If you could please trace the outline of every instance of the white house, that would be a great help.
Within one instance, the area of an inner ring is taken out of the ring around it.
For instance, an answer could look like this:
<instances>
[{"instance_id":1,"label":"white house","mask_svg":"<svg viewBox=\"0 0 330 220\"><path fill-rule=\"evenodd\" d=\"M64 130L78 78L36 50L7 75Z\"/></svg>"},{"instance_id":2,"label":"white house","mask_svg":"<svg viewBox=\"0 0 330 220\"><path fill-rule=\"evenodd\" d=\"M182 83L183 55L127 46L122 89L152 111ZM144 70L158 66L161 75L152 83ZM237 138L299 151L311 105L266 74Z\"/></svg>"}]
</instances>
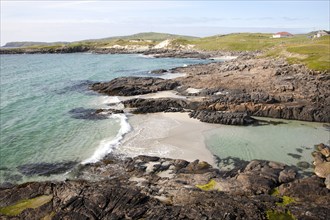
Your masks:
<instances>
[{"instance_id":1,"label":"white house","mask_svg":"<svg viewBox=\"0 0 330 220\"><path fill-rule=\"evenodd\" d=\"M326 31L322 30L318 31L313 37L314 38L319 38L323 36L329 35L330 34Z\"/></svg>"},{"instance_id":2,"label":"white house","mask_svg":"<svg viewBox=\"0 0 330 220\"><path fill-rule=\"evenodd\" d=\"M274 33L273 38L280 38L290 37L294 36L290 33L286 32L279 32L275 34Z\"/></svg>"}]
</instances>

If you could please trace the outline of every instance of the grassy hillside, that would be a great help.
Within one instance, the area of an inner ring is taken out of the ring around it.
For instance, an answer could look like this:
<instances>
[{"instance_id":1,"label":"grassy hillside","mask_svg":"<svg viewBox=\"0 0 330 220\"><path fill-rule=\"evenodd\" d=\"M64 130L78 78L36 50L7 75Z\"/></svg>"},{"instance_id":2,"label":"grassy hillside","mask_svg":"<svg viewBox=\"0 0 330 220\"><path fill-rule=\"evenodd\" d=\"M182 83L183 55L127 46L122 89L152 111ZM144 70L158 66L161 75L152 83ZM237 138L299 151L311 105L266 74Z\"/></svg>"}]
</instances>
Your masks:
<instances>
[{"instance_id":1,"label":"grassy hillside","mask_svg":"<svg viewBox=\"0 0 330 220\"><path fill-rule=\"evenodd\" d=\"M68 44L68 42L55 42L51 43L43 42L32 42L25 41L21 42L12 42L6 43L3 47L13 48L18 47L22 47L39 46L49 46L61 44Z\"/></svg>"},{"instance_id":2,"label":"grassy hillside","mask_svg":"<svg viewBox=\"0 0 330 220\"><path fill-rule=\"evenodd\" d=\"M94 46L110 44L112 45L114 42L119 41L118 46L119 45L123 45L126 41L127 44L131 44L133 43L128 41L133 40L148 40L156 42L159 42L168 39L183 39L190 40L197 39L197 37L180 35L170 34L166 33L148 32L143 32L145 33L141 33L125 36L118 36L106 38L86 40L69 43L70 42L54 42L50 43L44 42L10 42L3 46L4 47L34 47L53 46L73 44L94 45ZM120 40L121 40L123 41L121 43Z\"/></svg>"},{"instance_id":3,"label":"grassy hillside","mask_svg":"<svg viewBox=\"0 0 330 220\"><path fill-rule=\"evenodd\" d=\"M195 39L198 37L179 35L165 33L149 32L142 32L144 33L140 33L126 36L120 36L105 38L94 40L87 40L90 41L112 41L121 39L124 40L138 40L138 39L142 40L161 41L168 39L176 39L178 38L190 40Z\"/></svg>"},{"instance_id":4,"label":"grassy hillside","mask_svg":"<svg viewBox=\"0 0 330 220\"><path fill-rule=\"evenodd\" d=\"M298 58L292 57L293 58L288 57L288 59L291 63L295 63L300 62L306 64L309 68L313 69L322 70L330 70L330 36L325 36L323 37L312 41L299 44L300 43L289 45L286 49L287 51L292 53L304 55L301 57L296 57Z\"/></svg>"},{"instance_id":5,"label":"grassy hillside","mask_svg":"<svg viewBox=\"0 0 330 220\"><path fill-rule=\"evenodd\" d=\"M314 39L309 38L310 35L295 35L289 38L271 38L272 34L252 33L240 33L238 34L220 35L187 41L186 43L197 45L195 48L206 51L260 51L264 52L264 56L277 57L284 57L291 63L302 63L308 66L309 68L317 70L330 70L330 36L325 36L320 38Z\"/></svg>"}]
</instances>

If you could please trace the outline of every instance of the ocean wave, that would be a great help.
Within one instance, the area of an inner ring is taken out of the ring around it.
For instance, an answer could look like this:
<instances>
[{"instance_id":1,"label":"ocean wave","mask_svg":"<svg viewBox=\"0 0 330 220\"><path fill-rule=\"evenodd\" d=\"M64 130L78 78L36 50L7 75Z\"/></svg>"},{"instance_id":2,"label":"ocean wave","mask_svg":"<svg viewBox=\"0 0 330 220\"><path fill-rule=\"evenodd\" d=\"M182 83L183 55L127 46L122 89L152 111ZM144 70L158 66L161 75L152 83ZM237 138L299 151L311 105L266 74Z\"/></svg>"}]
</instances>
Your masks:
<instances>
[{"instance_id":1,"label":"ocean wave","mask_svg":"<svg viewBox=\"0 0 330 220\"><path fill-rule=\"evenodd\" d=\"M117 147L121 144L121 142L124 137L124 135L131 131L131 127L129 123L128 124L126 115L122 114L114 114L109 118L118 119L120 120L120 129L115 138L111 139L107 139L101 140L101 141L97 149L91 157L83 161L82 164L94 163L99 161L100 160L105 156L111 152Z\"/></svg>"},{"instance_id":2,"label":"ocean wave","mask_svg":"<svg viewBox=\"0 0 330 220\"><path fill-rule=\"evenodd\" d=\"M154 55L148 55L140 54L137 56L144 58L150 59L155 58Z\"/></svg>"}]
</instances>

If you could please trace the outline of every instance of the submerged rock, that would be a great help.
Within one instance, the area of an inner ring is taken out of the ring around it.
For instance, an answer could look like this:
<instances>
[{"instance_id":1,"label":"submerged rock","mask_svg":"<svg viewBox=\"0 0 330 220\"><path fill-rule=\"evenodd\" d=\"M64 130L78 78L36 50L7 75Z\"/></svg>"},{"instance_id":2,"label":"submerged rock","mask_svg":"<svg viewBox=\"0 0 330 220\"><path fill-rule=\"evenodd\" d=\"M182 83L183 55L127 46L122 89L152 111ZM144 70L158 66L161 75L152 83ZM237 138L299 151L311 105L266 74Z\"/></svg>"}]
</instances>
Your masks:
<instances>
[{"instance_id":1,"label":"submerged rock","mask_svg":"<svg viewBox=\"0 0 330 220\"><path fill-rule=\"evenodd\" d=\"M156 69L158 70L154 70L149 73L156 74L162 74L168 72L168 70L164 69Z\"/></svg>"},{"instance_id":2,"label":"submerged rock","mask_svg":"<svg viewBox=\"0 0 330 220\"><path fill-rule=\"evenodd\" d=\"M80 107L81 108L76 108L69 111L69 115L70 114L72 118L78 119L91 120L99 120L108 119L108 115L124 113L124 111L123 110L111 109L88 109Z\"/></svg>"},{"instance_id":3,"label":"submerged rock","mask_svg":"<svg viewBox=\"0 0 330 220\"><path fill-rule=\"evenodd\" d=\"M311 166L308 162L304 161L300 161L296 164L297 166L298 167L303 169L307 169L311 167Z\"/></svg>"},{"instance_id":4,"label":"submerged rock","mask_svg":"<svg viewBox=\"0 0 330 220\"><path fill-rule=\"evenodd\" d=\"M52 163L48 163L44 162L38 163L25 164L17 167L18 171L24 175L29 176L35 176L33 175L42 176L49 176L55 174L61 174L66 172L70 170L76 166L78 162L72 161L67 161L69 162Z\"/></svg>"},{"instance_id":5,"label":"submerged rock","mask_svg":"<svg viewBox=\"0 0 330 220\"><path fill-rule=\"evenodd\" d=\"M71 85L64 87L63 89L55 90L56 94L64 94L68 92L78 92L86 94L92 94L93 92L89 90L89 86L94 83L95 83L94 81L86 80L82 80L80 81L73 81Z\"/></svg>"}]
</instances>

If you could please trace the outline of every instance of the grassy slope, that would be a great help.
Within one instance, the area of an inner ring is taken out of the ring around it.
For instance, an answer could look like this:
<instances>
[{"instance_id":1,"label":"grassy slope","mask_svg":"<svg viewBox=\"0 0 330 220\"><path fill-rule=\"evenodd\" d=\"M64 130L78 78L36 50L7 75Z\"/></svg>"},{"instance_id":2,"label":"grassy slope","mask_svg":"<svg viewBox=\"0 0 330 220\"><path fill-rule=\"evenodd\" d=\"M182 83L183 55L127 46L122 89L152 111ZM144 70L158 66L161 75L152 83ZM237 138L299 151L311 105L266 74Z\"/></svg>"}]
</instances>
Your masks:
<instances>
[{"instance_id":1,"label":"grassy slope","mask_svg":"<svg viewBox=\"0 0 330 220\"><path fill-rule=\"evenodd\" d=\"M98 40L88 40L91 41L110 41L122 39L125 40L131 40L138 39L145 40L160 41L165 40L171 38L180 38L189 40L196 39L198 37L179 35L170 34L166 33L148 32L143 32L145 33L141 33L125 36L113 37L100 39Z\"/></svg>"},{"instance_id":2,"label":"grassy slope","mask_svg":"<svg viewBox=\"0 0 330 220\"><path fill-rule=\"evenodd\" d=\"M6 47L10 48L15 47L22 47L39 46L49 46L61 44L68 44L68 42L54 42L50 43L44 42L31 42L25 41L23 42L9 42L5 45L3 46Z\"/></svg>"},{"instance_id":3,"label":"grassy slope","mask_svg":"<svg viewBox=\"0 0 330 220\"><path fill-rule=\"evenodd\" d=\"M292 63L302 62L312 69L325 70L330 70L330 36L325 36L319 39L316 39L313 41L302 43L298 43L289 45L286 49L287 51L292 53L304 55L304 57L300 58L288 58L288 60Z\"/></svg>"},{"instance_id":4,"label":"grassy slope","mask_svg":"<svg viewBox=\"0 0 330 220\"><path fill-rule=\"evenodd\" d=\"M56 42L52 43L40 42L10 42L6 44L7 46L11 47L34 48L41 48L39 47L48 48L46 47L55 48L60 46L69 45L89 45L96 46L109 44L113 44L117 41L122 40L123 42L117 44L122 45L128 45L130 44L129 40L138 40L136 39L145 40L149 40L153 41L158 42L171 38L172 39L177 39L177 38L190 40L195 39L198 37L179 35L177 35L165 33L149 32L143 32L145 33L141 33L125 36L119 36L99 39L79 41L70 43L66 42Z\"/></svg>"},{"instance_id":5,"label":"grassy slope","mask_svg":"<svg viewBox=\"0 0 330 220\"><path fill-rule=\"evenodd\" d=\"M271 38L271 34L249 33L242 33L238 34L233 34L218 36L208 37L190 41L189 44L195 44L197 49L208 51L263 51L265 56L278 57L283 57L292 63L302 63L308 66L309 68L317 70L330 70L330 36L325 36L318 39L312 39L307 37L307 35L296 35L290 38L279 38L275 39Z\"/></svg>"}]
</instances>

